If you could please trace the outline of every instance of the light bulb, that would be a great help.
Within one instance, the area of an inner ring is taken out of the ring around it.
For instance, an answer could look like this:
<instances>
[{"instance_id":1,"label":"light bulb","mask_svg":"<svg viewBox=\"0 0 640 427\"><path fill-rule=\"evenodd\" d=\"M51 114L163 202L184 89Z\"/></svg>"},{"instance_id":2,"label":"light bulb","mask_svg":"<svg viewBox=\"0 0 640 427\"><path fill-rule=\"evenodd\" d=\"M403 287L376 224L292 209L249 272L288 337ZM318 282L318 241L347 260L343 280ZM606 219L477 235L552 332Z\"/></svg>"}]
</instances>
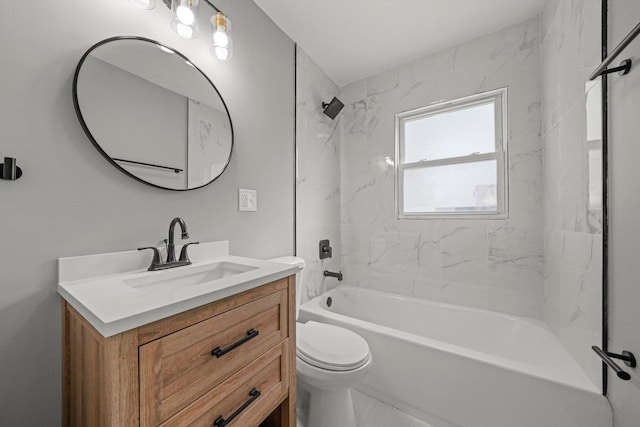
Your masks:
<instances>
[{"instance_id":1,"label":"light bulb","mask_svg":"<svg viewBox=\"0 0 640 427\"><path fill-rule=\"evenodd\" d=\"M220 27L214 32L213 37L213 42L216 46L223 47L227 47L229 42L229 39L225 31Z\"/></svg>"},{"instance_id":2,"label":"light bulb","mask_svg":"<svg viewBox=\"0 0 640 427\"><path fill-rule=\"evenodd\" d=\"M215 55L218 59L223 60L227 60L229 56L229 50L225 47L215 47L214 50Z\"/></svg>"},{"instance_id":3,"label":"light bulb","mask_svg":"<svg viewBox=\"0 0 640 427\"><path fill-rule=\"evenodd\" d=\"M189 26L193 24L195 20L195 16L193 11L188 7L183 5L179 5L176 10L176 15L179 21L183 24Z\"/></svg>"}]
</instances>

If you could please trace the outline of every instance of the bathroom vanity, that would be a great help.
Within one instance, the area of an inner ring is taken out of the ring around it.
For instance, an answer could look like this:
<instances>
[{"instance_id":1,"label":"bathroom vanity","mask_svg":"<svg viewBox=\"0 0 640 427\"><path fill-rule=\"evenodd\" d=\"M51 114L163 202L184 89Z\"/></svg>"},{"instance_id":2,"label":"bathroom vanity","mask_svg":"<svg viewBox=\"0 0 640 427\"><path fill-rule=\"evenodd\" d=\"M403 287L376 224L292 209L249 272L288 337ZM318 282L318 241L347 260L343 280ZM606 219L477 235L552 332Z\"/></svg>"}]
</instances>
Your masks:
<instances>
[{"instance_id":1,"label":"bathroom vanity","mask_svg":"<svg viewBox=\"0 0 640 427\"><path fill-rule=\"evenodd\" d=\"M162 272L133 268L148 263L149 254L130 252L61 259L58 291L63 297L63 426L248 426L295 426L295 277L291 266L266 261L228 256L228 242L214 242L193 249L193 265Z\"/></svg>"}]
</instances>

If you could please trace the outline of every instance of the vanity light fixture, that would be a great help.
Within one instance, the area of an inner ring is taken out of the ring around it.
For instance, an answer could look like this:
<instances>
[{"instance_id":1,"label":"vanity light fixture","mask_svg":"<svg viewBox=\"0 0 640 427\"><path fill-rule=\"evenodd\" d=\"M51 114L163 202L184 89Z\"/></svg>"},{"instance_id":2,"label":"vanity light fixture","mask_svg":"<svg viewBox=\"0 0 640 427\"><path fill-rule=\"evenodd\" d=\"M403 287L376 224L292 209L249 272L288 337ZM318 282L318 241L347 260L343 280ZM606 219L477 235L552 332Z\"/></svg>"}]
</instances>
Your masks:
<instances>
[{"instance_id":1,"label":"vanity light fixture","mask_svg":"<svg viewBox=\"0 0 640 427\"><path fill-rule=\"evenodd\" d=\"M230 59L232 55L231 23L227 16L218 10L216 14L210 18L211 41L211 45L210 49L211 53L219 59L224 60Z\"/></svg>"},{"instance_id":2,"label":"vanity light fixture","mask_svg":"<svg viewBox=\"0 0 640 427\"><path fill-rule=\"evenodd\" d=\"M172 11L172 17L170 23L172 29L180 36L184 38L191 39L196 38L198 34L198 17L200 0L161 0ZM225 14L208 0L202 0L214 9L215 13L210 19L210 53L221 60L227 60L232 57L233 49L233 45L231 31L231 21ZM155 0L128 0L135 6L147 10L152 9L155 5Z\"/></svg>"},{"instance_id":3,"label":"vanity light fixture","mask_svg":"<svg viewBox=\"0 0 640 427\"><path fill-rule=\"evenodd\" d=\"M191 39L197 37L198 31L198 21L197 23L199 4L199 0L171 0L171 4L172 18L170 24L172 29L179 35L184 38Z\"/></svg>"}]
</instances>

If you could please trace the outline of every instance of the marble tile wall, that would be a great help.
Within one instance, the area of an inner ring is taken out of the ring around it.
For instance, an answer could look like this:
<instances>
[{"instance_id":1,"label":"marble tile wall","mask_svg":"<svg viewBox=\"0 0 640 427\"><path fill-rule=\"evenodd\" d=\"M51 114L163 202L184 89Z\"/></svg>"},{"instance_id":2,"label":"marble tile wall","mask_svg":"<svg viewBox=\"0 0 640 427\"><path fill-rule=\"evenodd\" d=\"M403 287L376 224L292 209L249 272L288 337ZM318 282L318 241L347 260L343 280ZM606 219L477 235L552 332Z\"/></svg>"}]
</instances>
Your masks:
<instances>
[{"instance_id":1,"label":"marble tile wall","mask_svg":"<svg viewBox=\"0 0 640 427\"><path fill-rule=\"evenodd\" d=\"M596 384L601 385L601 363L593 354L590 347L601 344L602 241L601 222L602 215L601 124L600 104L601 90L599 83L587 83L587 76L600 64L600 0L549 0L541 16L541 44L543 104L543 174L544 218L543 231L545 252L543 317Z\"/></svg>"},{"instance_id":2,"label":"marble tile wall","mask_svg":"<svg viewBox=\"0 0 640 427\"><path fill-rule=\"evenodd\" d=\"M340 148L340 197L342 237L342 257L346 284L538 318L542 317L543 280L541 103L539 18L531 20L351 84L341 89L340 96L346 106L341 115L342 137ZM396 220L394 210L394 115L400 112L501 87L508 87L509 220Z\"/></svg>"},{"instance_id":3,"label":"marble tile wall","mask_svg":"<svg viewBox=\"0 0 640 427\"><path fill-rule=\"evenodd\" d=\"M326 278L321 274L325 269L336 271L341 270L340 196L340 116L333 120L323 114L321 104L329 101L338 94L338 88L323 72L300 47L296 47L296 145L297 159L296 182L296 239L297 255L305 259L306 267L303 273L303 302L339 284L335 278ZM329 239L333 250L333 258L319 260L319 240Z\"/></svg>"}]
</instances>

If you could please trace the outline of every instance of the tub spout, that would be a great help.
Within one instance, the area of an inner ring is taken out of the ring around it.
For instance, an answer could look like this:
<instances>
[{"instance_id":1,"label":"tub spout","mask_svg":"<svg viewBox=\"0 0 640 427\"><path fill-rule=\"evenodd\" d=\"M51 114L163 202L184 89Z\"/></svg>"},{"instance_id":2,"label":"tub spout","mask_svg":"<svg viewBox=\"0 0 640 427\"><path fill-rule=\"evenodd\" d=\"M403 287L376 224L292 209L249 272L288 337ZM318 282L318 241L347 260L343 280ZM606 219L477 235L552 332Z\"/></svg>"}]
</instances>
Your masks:
<instances>
[{"instance_id":1,"label":"tub spout","mask_svg":"<svg viewBox=\"0 0 640 427\"><path fill-rule=\"evenodd\" d=\"M338 279L338 281L342 281L343 279L343 275L341 272L341 271L336 273L326 270L322 274L326 277L334 277Z\"/></svg>"}]
</instances>

